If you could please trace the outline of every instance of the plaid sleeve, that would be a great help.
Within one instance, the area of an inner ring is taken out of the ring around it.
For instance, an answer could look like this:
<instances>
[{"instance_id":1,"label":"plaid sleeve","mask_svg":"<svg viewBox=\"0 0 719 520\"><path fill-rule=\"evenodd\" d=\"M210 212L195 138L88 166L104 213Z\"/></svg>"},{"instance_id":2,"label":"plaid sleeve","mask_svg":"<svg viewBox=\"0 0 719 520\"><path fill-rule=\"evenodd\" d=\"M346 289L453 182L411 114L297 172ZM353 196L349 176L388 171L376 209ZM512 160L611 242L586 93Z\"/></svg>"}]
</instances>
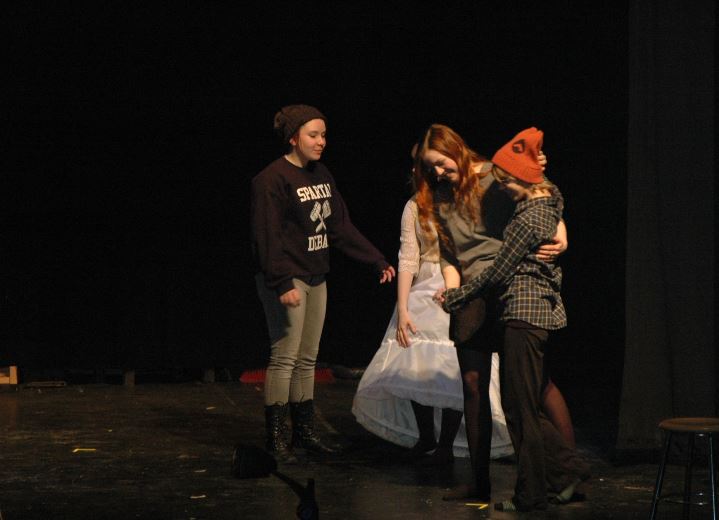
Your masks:
<instances>
[{"instance_id":1,"label":"plaid sleeve","mask_svg":"<svg viewBox=\"0 0 719 520\"><path fill-rule=\"evenodd\" d=\"M533 248L536 244L536 239L529 225L522 219L515 219L507 227L505 231L504 242L493 263L478 276L459 288L447 290L444 295L443 309L448 312L455 311L479 293L483 289L504 283L511 279L522 260Z\"/></svg>"}]
</instances>

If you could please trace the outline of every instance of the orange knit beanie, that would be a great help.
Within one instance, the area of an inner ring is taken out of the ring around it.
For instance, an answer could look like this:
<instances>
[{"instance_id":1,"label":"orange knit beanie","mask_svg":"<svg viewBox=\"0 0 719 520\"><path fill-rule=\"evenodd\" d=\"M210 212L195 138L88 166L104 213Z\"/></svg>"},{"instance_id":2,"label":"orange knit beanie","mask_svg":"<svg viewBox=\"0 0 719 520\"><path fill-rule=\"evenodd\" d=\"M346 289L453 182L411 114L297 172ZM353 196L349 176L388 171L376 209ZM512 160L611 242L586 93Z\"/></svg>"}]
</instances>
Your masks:
<instances>
[{"instance_id":1,"label":"orange knit beanie","mask_svg":"<svg viewBox=\"0 0 719 520\"><path fill-rule=\"evenodd\" d=\"M543 132L535 127L531 127L520 132L509 142L499 149L492 158L492 162L517 179L533 184L541 183L544 179L542 168L538 162L538 156L543 144Z\"/></svg>"}]
</instances>

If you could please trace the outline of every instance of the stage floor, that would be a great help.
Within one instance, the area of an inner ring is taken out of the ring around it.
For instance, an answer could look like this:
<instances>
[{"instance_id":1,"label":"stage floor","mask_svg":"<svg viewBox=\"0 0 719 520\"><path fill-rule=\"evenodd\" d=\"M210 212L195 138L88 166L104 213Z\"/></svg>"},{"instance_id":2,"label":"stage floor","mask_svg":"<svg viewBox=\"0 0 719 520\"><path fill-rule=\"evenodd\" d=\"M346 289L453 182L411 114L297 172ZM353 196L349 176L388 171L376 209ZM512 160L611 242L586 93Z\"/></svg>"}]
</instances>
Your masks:
<instances>
[{"instance_id":1,"label":"stage floor","mask_svg":"<svg viewBox=\"0 0 719 520\"><path fill-rule=\"evenodd\" d=\"M293 519L299 499L288 484L276 477L239 480L229 474L234 444L263 445L263 421L262 386L237 383L182 383L178 384L139 384L133 387L99 384L73 384L58 388L32 388L25 386L0 392L0 520L39 519ZM344 519L513 518L518 515L494 512L490 507L443 502L441 497L447 488L465 480L469 470L469 460L457 459L453 467L442 470L423 468L406 459L404 450L372 436L354 421L350 407L357 380L338 380L333 383L318 384L315 402L320 415L316 430L347 446L345 454L334 457L311 457L301 465L280 467L283 473L301 484L314 477L321 519ZM605 437L590 424L575 423L580 451L592 462L593 476L587 487L588 501L550 507L548 512L526 515L521 518L598 519L647 518L657 469L656 464L615 465L606 460L606 446L596 445L592 439ZM513 463L493 463L493 498L500 501L511 497L515 474ZM668 489L680 489L684 470L673 467L666 476ZM659 519L681 518L681 506L662 503ZM707 506L692 509L692 518L709 518ZM704 485L704 478L696 476L694 486Z\"/></svg>"}]
</instances>

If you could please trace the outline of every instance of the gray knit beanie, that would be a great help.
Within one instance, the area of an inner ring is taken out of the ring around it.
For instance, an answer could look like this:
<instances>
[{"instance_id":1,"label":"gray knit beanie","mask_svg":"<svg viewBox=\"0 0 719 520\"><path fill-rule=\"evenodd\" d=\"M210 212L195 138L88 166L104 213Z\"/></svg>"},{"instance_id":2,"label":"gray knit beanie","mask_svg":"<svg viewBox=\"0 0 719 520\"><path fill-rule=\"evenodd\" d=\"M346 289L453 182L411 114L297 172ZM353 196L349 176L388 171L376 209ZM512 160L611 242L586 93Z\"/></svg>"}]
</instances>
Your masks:
<instances>
[{"instance_id":1,"label":"gray knit beanie","mask_svg":"<svg viewBox=\"0 0 719 520\"><path fill-rule=\"evenodd\" d=\"M316 108L308 105L297 104L299 105L291 105L284 107L274 115L274 130L283 141L284 143L288 143L290 139L302 125L311 120L316 119L326 120L325 116Z\"/></svg>"}]
</instances>

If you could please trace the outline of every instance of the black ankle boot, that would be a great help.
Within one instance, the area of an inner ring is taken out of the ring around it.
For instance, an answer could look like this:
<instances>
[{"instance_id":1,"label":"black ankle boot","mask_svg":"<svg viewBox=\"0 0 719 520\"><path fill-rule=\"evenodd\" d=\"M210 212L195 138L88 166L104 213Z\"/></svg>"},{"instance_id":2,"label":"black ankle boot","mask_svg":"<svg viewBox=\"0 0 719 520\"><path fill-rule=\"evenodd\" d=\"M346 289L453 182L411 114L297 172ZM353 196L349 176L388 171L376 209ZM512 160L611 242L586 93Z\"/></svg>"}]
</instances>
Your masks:
<instances>
[{"instance_id":1,"label":"black ankle boot","mask_svg":"<svg viewBox=\"0 0 719 520\"><path fill-rule=\"evenodd\" d=\"M291 453L285 439L285 427L288 405L275 404L277 405L265 406L266 430L266 450L272 454L278 462L291 464L298 462L297 458Z\"/></svg>"},{"instance_id":2,"label":"black ankle boot","mask_svg":"<svg viewBox=\"0 0 719 520\"><path fill-rule=\"evenodd\" d=\"M341 452L340 446L327 444L322 441L314 432L314 412L312 400L308 400L297 403L290 403L290 410L292 422L292 446L301 448L318 453L325 453L329 454Z\"/></svg>"}]
</instances>

